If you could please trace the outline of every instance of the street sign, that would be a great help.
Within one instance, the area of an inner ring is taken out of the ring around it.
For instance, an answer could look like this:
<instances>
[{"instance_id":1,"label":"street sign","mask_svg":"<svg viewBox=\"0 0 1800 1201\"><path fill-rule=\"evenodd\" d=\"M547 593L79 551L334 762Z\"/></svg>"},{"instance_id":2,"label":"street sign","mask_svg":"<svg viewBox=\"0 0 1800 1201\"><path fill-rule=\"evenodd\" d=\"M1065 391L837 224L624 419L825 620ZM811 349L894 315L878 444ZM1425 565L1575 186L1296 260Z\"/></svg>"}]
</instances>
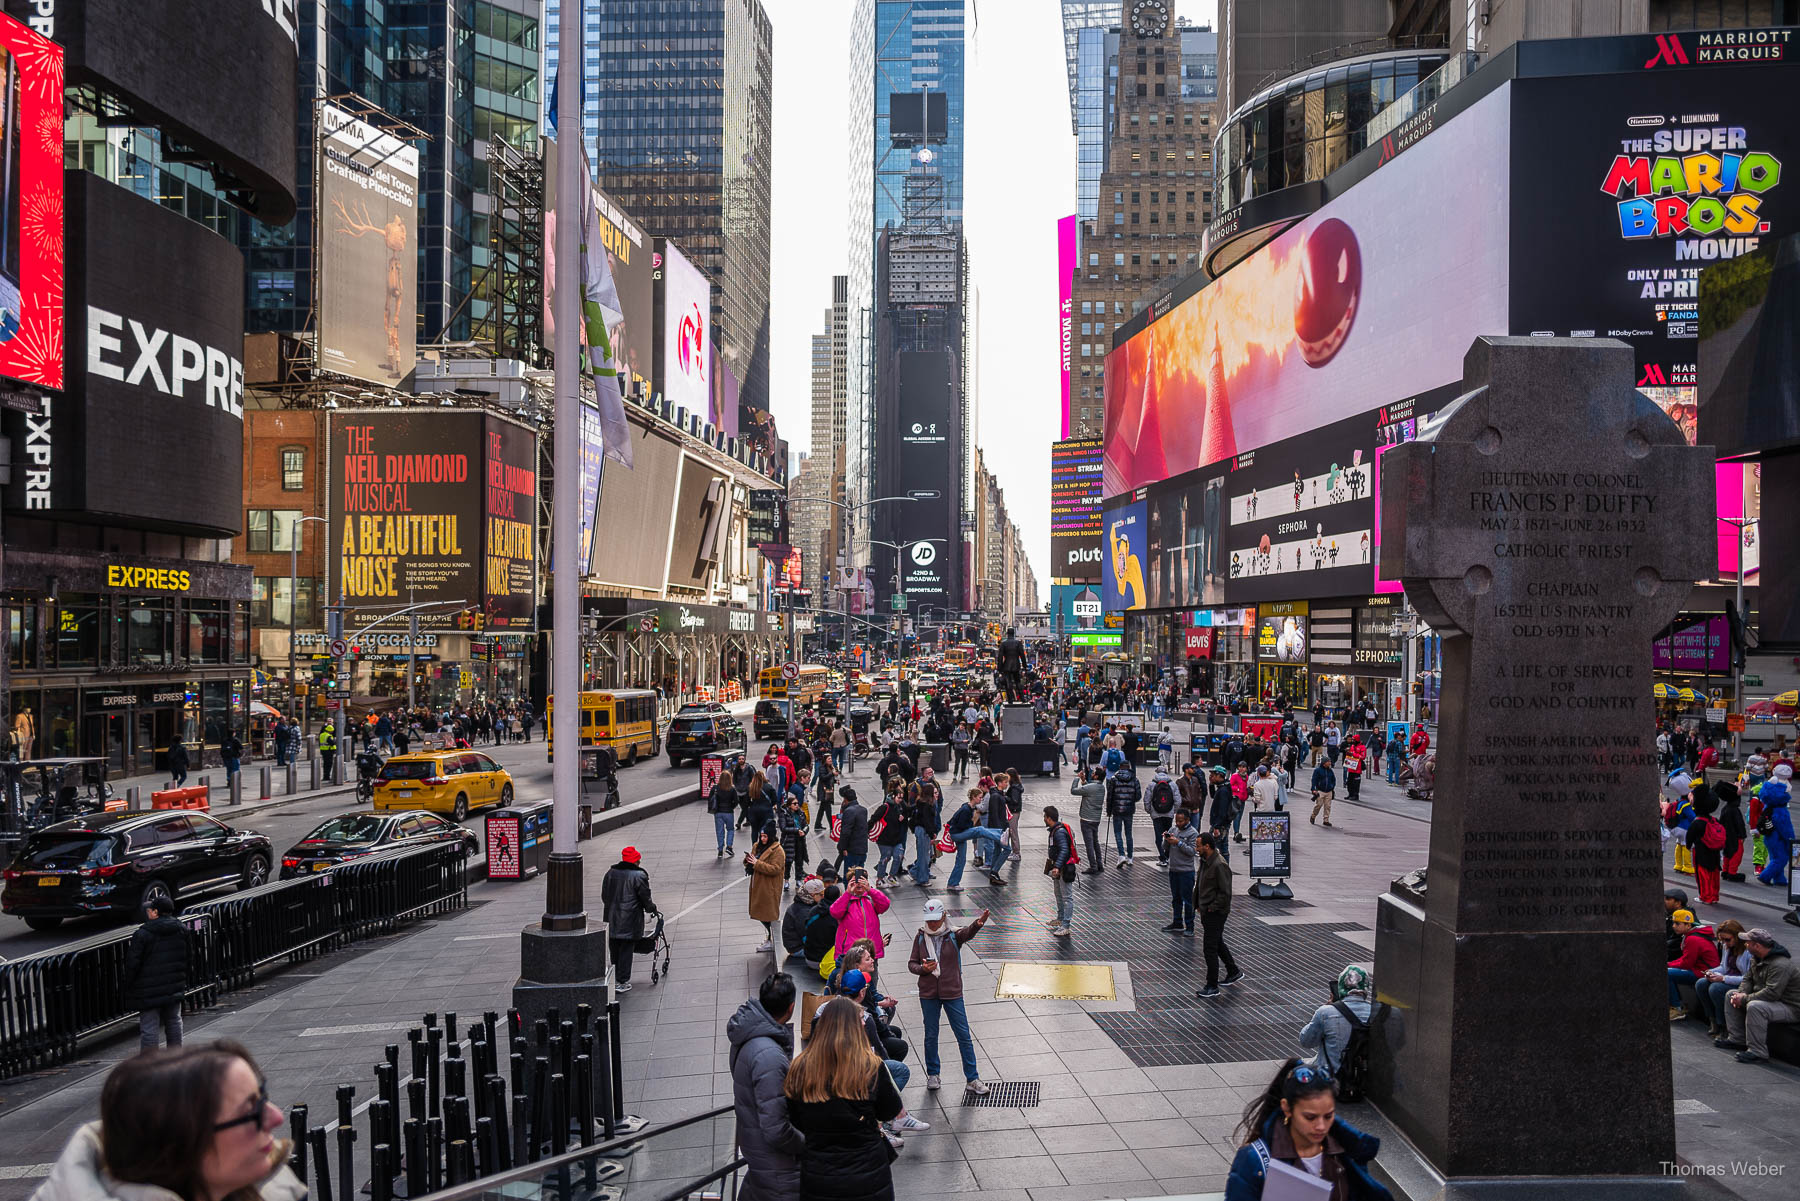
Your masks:
<instances>
[{"instance_id":1,"label":"street sign","mask_svg":"<svg viewBox=\"0 0 1800 1201\"><path fill-rule=\"evenodd\" d=\"M330 689L325 692L326 697L335 700L347 699L351 694L349 689Z\"/></svg>"},{"instance_id":2,"label":"street sign","mask_svg":"<svg viewBox=\"0 0 1800 1201\"><path fill-rule=\"evenodd\" d=\"M907 607L907 599L904 594L897 593L892 596L891 601L892 610L896 612L904 612Z\"/></svg>"},{"instance_id":3,"label":"street sign","mask_svg":"<svg viewBox=\"0 0 1800 1201\"><path fill-rule=\"evenodd\" d=\"M791 661L783 664L781 671L784 679L789 681L796 680L799 674L799 665Z\"/></svg>"},{"instance_id":4,"label":"street sign","mask_svg":"<svg viewBox=\"0 0 1800 1201\"><path fill-rule=\"evenodd\" d=\"M347 654L349 649L347 641L341 638L337 638L332 640L329 645L329 652L334 657L341 658Z\"/></svg>"},{"instance_id":5,"label":"street sign","mask_svg":"<svg viewBox=\"0 0 1800 1201\"><path fill-rule=\"evenodd\" d=\"M1745 717L1742 713L1729 713L1726 718L1726 727L1728 732L1735 733L1744 732L1746 724Z\"/></svg>"},{"instance_id":6,"label":"street sign","mask_svg":"<svg viewBox=\"0 0 1800 1201\"><path fill-rule=\"evenodd\" d=\"M1723 707L1708 707L1705 711L1706 720L1711 723L1719 723L1725 721L1727 714L1727 710Z\"/></svg>"},{"instance_id":7,"label":"street sign","mask_svg":"<svg viewBox=\"0 0 1800 1201\"><path fill-rule=\"evenodd\" d=\"M1763 683L1761 675L1745 674L1742 679L1743 683L1746 687L1761 687Z\"/></svg>"},{"instance_id":8,"label":"street sign","mask_svg":"<svg viewBox=\"0 0 1800 1201\"><path fill-rule=\"evenodd\" d=\"M338 711L342 703L338 700L326 700L323 707L328 711Z\"/></svg>"}]
</instances>

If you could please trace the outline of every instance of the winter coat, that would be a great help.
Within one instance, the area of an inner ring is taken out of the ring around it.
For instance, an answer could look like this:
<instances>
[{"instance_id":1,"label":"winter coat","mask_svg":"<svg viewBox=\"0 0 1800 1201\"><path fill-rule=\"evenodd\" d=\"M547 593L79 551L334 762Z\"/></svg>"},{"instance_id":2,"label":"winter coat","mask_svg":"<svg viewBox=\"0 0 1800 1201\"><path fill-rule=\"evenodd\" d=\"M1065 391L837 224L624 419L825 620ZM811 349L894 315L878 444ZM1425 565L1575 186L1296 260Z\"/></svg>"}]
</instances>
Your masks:
<instances>
[{"instance_id":1,"label":"winter coat","mask_svg":"<svg viewBox=\"0 0 1800 1201\"><path fill-rule=\"evenodd\" d=\"M1091 779L1084 781L1078 778L1071 784L1071 794L1080 798L1078 809L1080 822L1098 824L1104 815L1104 800L1107 789L1104 781Z\"/></svg>"},{"instance_id":2,"label":"winter coat","mask_svg":"<svg viewBox=\"0 0 1800 1201\"><path fill-rule=\"evenodd\" d=\"M737 1144L749 1167L738 1191L739 1198L751 1201L780 1201L793 1196L800 1187L800 1158L807 1140L790 1120L788 1102L783 1090L793 1048L792 1028L772 1017L755 997L745 1001L727 1023Z\"/></svg>"},{"instance_id":3,"label":"winter coat","mask_svg":"<svg viewBox=\"0 0 1800 1201\"><path fill-rule=\"evenodd\" d=\"M730 814L735 813L740 803L740 797L729 775L722 774L709 799L707 812L713 814Z\"/></svg>"},{"instance_id":4,"label":"winter coat","mask_svg":"<svg viewBox=\"0 0 1800 1201\"><path fill-rule=\"evenodd\" d=\"M608 939L614 941L634 940L643 937L645 913L654 908L648 874L639 866L623 860L607 870L601 885L603 916L608 928Z\"/></svg>"},{"instance_id":5,"label":"winter coat","mask_svg":"<svg viewBox=\"0 0 1800 1201\"><path fill-rule=\"evenodd\" d=\"M923 924L917 930L907 968L917 977L920 998L951 1000L963 997L963 980L959 948L974 937L980 928L974 923L957 929L946 924L943 930L934 935ZM924 971L920 965L933 957L937 960L938 971L935 975Z\"/></svg>"},{"instance_id":6,"label":"winter coat","mask_svg":"<svg viewBox=\"0 0 1800 1201\"><path fill-rule=\"evenodd\" d=\"M803 927L803 943L801 955L806 962L815 966L821 963L826 955L833 952L839 922L822 903L817 910L816 917L810 918Z\"/></svg>"},{"instance_id":7,"label":"winter coat","mask_svg":"<svg viewBox=\"0 0 1800 1201\"><path fill-rule=\"evenodd\" d=\"M187 772L189 767L189 756L185 744L176 741L171 743L167 753L167 764L171 774L178 774Z\"/></svg>"},{"instance_id":8,"label":"winter coat","mask_svg":"<svg viewBox=\"0 0 1800 1201\"><path fill-rule=\"evenodd\" d=\"M890 899L880 890L871 886L860 898L846 891L831 905L830 913L838 920L838 928L834 943L835 954L840 957L858 939L867 938L871 940L877 960L883 957L885 949L880 926L880 915L890 908Z\"/></svg>"},{"instance_id":9,"label":"winter coat","mask_svg":"<svg viewBox=\"0 0 1800 1201\"><path fill-rule=\"evenodd\" d=\"M1192 775L1184 774L1176 783L1181 805L1197 815L1204 811L1208 795L1206 780L1197 774Z\"/></svg>"},{"instance_id":10,"label":"winter coat","mask_svg":"<svg viewBox=\"0 0 1800 1201\"><path fill-rule=\"evenodd\" d=\"M819 1103L789 1098L789 1117L806 1138L801 1160L800 1201L893 1201L895 1195L889 1166L894 1154L877 1123L896 1119L905 1107L885 1065L877 1065L865 1096L849 1098L833 1097Z\"/></svg>"},{"instance_id":11,"label":"winter coat","mask_svg":"<svg viewBox=\"0 0 1800 1201\"><path fill-rule=\"evenodd\" d=\"M868 834L870 823L868 810L857 801L846 802L840 812L839 817L840 823L838 845L839 853L846 856L866 856L868 851Z\"/></svg>"},{"instance_id":12,"label":"winter coat","mask_svg":"<svg viewBox=\"0 0 1800 1201\"><path fill-rule=\"evenodd\" d=\"M175 916L164 914L153 920L145 922L133 933L127 950L124 977L130 1003L139 1009L149 1009L180 1002L185 996L190 950L190 937L186 928Z\"/></svg>"},{"instance_id":13,"label":"winter coat","mask_svg":"<svg viewBox=\"0 0 1800 1201\"><path fill-rule=\"evenodd\" d=\"M1211 828L1221 830L1228 828L1237 809L1237 804L1228 782L1220 781L1212 787L1212 802L1208 818Z\"/></svg>"},{"instance_id":14,"label":"winter coat","mask_svg":"<svg viewBox=\"0 0 1800 1201\"><path fill-rule=\"evenodd\" d=\"M1327 764L1322 762L1312 771L1311 784L1312 790L1316 792L1335 792L1336 780L1335 774Z\"/></svg>"},{"instance_id":15,"label":"winter coat","mask_svg":"<svg viewBox=\"0 0 1800 1201\"><path fill-rule=\"evenodd\" d=\"M873 819L884 823L881 831L876 840L878 846L891 847L904 844L911 828L903 803L884 802L876 811Z\"/></svg>"},{"instance_id":16,"label":"winter coat","mask_svg":"<svg viewBox=\"0 0 1800 1201\"><path fill-rule=\"evenodd\" d=\"M791 955L799 955L803 951L807 924L812 917L824 911L824 904L799 898L790 905L782 919L781 939L784 949Z\"/></svg>"},{"instance_id":17,"label":"winter coat","mask_svg":"<svg viewBox=\"0 0 1800 1201\"><path fill-rule=\"evenodd\" d=\"M1194 899L1197 908L1206 913L1216 912L1229 915L1232 896L1232 873L1224 853L1216 851L1201 866Z\"/></svg>"},{"instance_id":18,"label":"winter coat","mask_svg":"<svg viewBox=\"0 0 1800 1201\"><path fill-rule=\"evenodd\" d=\"M1009 826L1010 809L1006 792L996 788L989 791L984 803L985 814L983 823L988 829L1003 830Z\"/></svg>"},{"instance_id":19,"label":"winter coat","mask_svg":"<svg viewBox=\"0 0 1800 1201\"><path fill-rule=\"evenodd\" d=\"M1172 779L1164 772L1158 771L1153 778L1146 802L1146 807L1151 814L1158 817L1167 817L1173 812L1178 800Z\"/></svg>"},{"instance_id":20,"label":"winter coat","mask_svg":"<svg viewBox=\"0 0 1800 1201\"><path fill-rule=\"evenodd\" d=\"M118 1181L105 1169L102 1148L101 1124L97 1119L78 1128L66 1146L50 1174L32 1195L34 1201L184 1201L177 1193L156 1185ZM277 1140L280 1166L253 1188L262 1201L307 1201L308 1191L287 1165L287 1140Z\"/></svg>"},{"instance_id":21,"label":"winter coat","mask_svg":"<svg viewBox=\"0 0 1800 1201\"><path fill-rule=\"evenodd\" d=\"M1380 1139L1363 1133L1339 1118L1333 1124L1327 1136L1326 1149L1328 1157L1335 1161L1334 1174L1346 1179L1348 1201L1392 1201L1392 1193L1369 1174L1367 1166L1379 1153ZM1264 1157L1280 1158L1293 1167L1301 1166L1293 1157L1293 1148L1277 1113L1265 1122L1258 1139L1238 1150L1230 1169L1225 1192L1226 1201L1261 1201L1265 1177Z\"/></svg>"},{"instance_id":22,"label":"winter coat","mask_svg":"<svg viewBox=\"0 0 1800 1201\"><path fill-rule=\"evenodd\" d=\"M1672 969L1684 969L1699 975L1718 967L1719 957L1714 928L1709 925L1696 925L1683 939L1681 953L1678 958L1669 961L1667 966Z\"/></svg>"},{"instance_id":23,"label":"winter coat","mask_svg":"<svg viewBox=\"0 0 1800 1201\"><path fill-rule=\"evenodd\" d=\"M1786 948L1778 944L1763 958L1755 962L1737 991L1744 993L1749 1001L1778 1001L1800 1008L1800 974Z\"/></svg>"},{"instance_id":24,"label":"winter coat","mask_svg":"<svg viewBox=\"0 0 1800 1201\"><path fill-rule=\"evenodd\" d=\"M1354 1030L1351 1022L1337 1010L1334 1003L1318 1007L1309 1023L1300 1031L1299 1045L1303 1051L1311 1052L1310 1062L1335 1074L1341 1070L1345 1053ZM1353 993L1343 997L1343 1004L1367 1026L1372 1012L1372 1004L1366 993Z\"/></svg>"},{"instance_id":25,"label":"winter coat","mask_svg":"<svg viewBox=\"0 0 1800 1201\"><path fill-rule=\"evenodd\" d=\"M1135 777L1127 772L1120 772L1110 777L1106 784L1106 814L1129 816L1134 814L1142 794L1141 784Z\"/></svg>"},{"instance_id":26,"label":"winter coat","mask_svg":"<svg viewBox=\"0 0 1800 1201\"><path fill-rule=\"evenodd\" d=\"M748 906L749 916L754 920L771 923L779 921L783 881L786 874L787 858L779 842L772 842L751 861L752 876Z\"/></svg>"}]
</instances>

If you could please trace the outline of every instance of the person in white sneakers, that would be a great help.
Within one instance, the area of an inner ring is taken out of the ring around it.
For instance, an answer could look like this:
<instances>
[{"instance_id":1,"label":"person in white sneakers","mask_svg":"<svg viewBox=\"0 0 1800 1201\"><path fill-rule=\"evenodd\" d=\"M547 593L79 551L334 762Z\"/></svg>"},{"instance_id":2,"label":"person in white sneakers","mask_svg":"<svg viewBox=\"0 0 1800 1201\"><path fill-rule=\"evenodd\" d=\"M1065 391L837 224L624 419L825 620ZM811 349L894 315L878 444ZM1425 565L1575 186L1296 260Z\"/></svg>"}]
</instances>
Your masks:
<instances>
[{"instance_id":1,"label":"person in white sneakers","mask_svg":"<svg viewBox=\"0 0 1800 1201\"><path fill-rule=\"evenodd\" d=\"M860 970L852 969L842 974L839 995L855 1000L864 1009L863 1020L865 1033L875 1053L882 1058L897 1091L903 1092L910 1080L910 1069L901 1061L892 1057L893 1050L905 1050L903 1041L895 1040L898 1046L890 1049L883 1029L868 1007L868 994L872 985L870 977ZM930 1124L918 1118L904 1107L898 1116L884 1124L884 1131L897 1149L903 1145L902 1140L906 1134L929 1130Z\"/></svg>"},{"instance_id":2,"label":"person in white sneakers","mask_svg":"<svg viewBox=\"0 0 1800 1201\"><path fill-rule=\"evenodd\" d=\"M938 1038L941 1018L947 1015L959 1046L968 1094L987 1095L991 1089L981 1080L963 996L960 947L972 939L986 923L990 913L985 908L975 921L960 929L949 928L943 901L933 900L924 905L923 922L916 934L907 966L919 980L919 995L924 1024L924 1054L928 1090L936 1091L941 1086Z\"/></svg>"}]
</instances>

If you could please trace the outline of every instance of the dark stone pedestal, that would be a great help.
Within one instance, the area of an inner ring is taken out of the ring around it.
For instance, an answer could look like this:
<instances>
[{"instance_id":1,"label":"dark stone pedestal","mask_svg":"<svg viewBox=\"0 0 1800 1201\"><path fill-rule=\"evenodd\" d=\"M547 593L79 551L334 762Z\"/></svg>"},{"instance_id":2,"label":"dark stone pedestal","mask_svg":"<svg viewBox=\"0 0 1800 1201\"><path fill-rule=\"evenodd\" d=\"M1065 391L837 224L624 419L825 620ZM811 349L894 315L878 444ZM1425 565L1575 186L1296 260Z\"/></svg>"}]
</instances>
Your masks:
<instances>
[{"instance_id":1,"label":"dark stone pedestal","mask_svg":"<svg viewBox=\"0 0 1800 1201\"><path fill-rule=\"evenodd\" d=\"M599 1013L609 1002L608 949L604 923L572 931L546 931L535 925L523 929L521 940L521 973L513 988L513 1005L521 1011L527 1027L554 1007L564 1018L573 1018L579 1004L586 1003Z\"/></svg>"},{"instance_id":2,"label":"dark stone pedestal","mask_svg":"<svg viewBox=\"0 0 1800 1201\"><path fill-rule=\"evenodd\" d=\"M990 746L986 753L988 767L996 775L1010 768L1018 770L1021 776L1059 776L1064 752L1062 748L1051 742L1039 743L1027 742L1022 744L1002 743Z\"/></svg>"}]
</instances>

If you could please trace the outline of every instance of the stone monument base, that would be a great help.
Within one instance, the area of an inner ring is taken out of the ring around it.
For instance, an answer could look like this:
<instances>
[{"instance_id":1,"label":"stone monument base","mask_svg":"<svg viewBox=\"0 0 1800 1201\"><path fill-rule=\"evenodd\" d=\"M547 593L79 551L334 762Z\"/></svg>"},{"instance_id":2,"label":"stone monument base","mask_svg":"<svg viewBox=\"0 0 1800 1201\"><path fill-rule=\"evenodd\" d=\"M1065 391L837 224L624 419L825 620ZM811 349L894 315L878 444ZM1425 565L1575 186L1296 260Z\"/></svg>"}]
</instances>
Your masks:
<instances>
[{"instance_id":1,"label":"stone monument base","mask_svg":"<svg viewBox=\"0 0 1800 1201\"><path fill-rule=\"evenodd\" d=\"M1020 704L1004 704L1001 709L999 728L1001 742L1008 744L1028 744L1033 741L1034 731L1034 710L1032 706Z\"/></svg>"},{"instance_id":2,"label":"stone monument base","mask_svg":"<svg viewBox=\"0 0 1800 1201\"><path fill-rule=\"evenodd\" d=\"M608 949L604 923L573 931L546 931L534 924L523 929L521 937L521 973L513 988L513 1005L521 1011L527 1028L554 1008L565 1018L573 1019L578 1005L586 1003L596 1012L603 1011L610 999Z\"/></svg>"}]
</instances>

